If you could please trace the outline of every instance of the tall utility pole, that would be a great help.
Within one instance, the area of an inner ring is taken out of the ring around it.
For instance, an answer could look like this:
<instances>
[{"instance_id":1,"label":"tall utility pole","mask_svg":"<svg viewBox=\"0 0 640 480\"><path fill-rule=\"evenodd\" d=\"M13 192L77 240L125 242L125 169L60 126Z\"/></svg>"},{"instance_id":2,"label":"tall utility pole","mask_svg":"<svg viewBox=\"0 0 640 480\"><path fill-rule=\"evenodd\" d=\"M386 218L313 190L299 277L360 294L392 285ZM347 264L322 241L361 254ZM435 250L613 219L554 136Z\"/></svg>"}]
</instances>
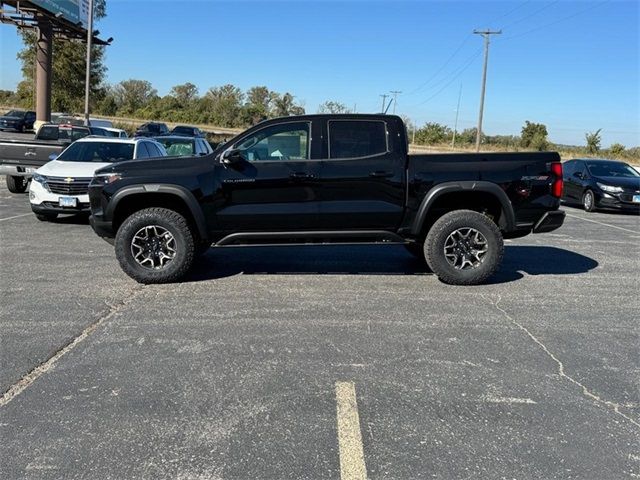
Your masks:
<instances>
[{"instance_id":1,"label":"tall utility pole","mask_svg":"<svg viewBox=\"0 0 640 480\"><path fill-rule=\"evenodd\" d=\"M93 21L94 11L93 6L94 0L89 0L88 24L87 37L86 71L85 90L85 107L84 111L85 117L85 125L89 127L90 121L89 103L90 97L90 85L91 63L92 38L93 36Z\"/></svg>"},{"instance_id":2,"label":"tall utility pole","mask_svg":"<svg viewBox=\"0 0 640 480\"><path fill-rule=\"evenodd\" d=\"M496 31L486 30L474 30L474 34L482 35L484 39L484 61L482 82L480 104L479 115L476 139L476 152L479 152L482 132L482 127L484 103L486 80L488 58L490 39L490 35L497 34L502 34L501 30Z\"/></svg>"},{"instance_id":3,"label":"tall utility pole","mask_svg":"<svg viewBox=\"0 0 640 480\"><path fill-rule=\"evenodd\" d=\"M397 96L403 92L400 91L393 91L389 92L393 95L393 114L395 115L396 112Z\"/></svg>"},{"instance_id":4,"label":"tall utility pole","mask_svg":"<svg viewBox=\"0 0 640 480\"><path fill-rule=\"evenodd\" d=\"M455 146L455 143L457 131L457 127L459 112L461 97L462 89L462 85L461 83L460 87L457 105L456 112L452 142L452 148L456 147Z\"/></svg>"},{"instance_id":5,"label":"tall utility pole","mask_svg":"<svg viewBox=\"0 0 640 480\"><path fill-rule=\"evenodd\" d=\"M390 95L386 94L379 95L382 97L382 104L381 113L383 113L385 112L386 98Z\"/></svg>"}]
</instances>

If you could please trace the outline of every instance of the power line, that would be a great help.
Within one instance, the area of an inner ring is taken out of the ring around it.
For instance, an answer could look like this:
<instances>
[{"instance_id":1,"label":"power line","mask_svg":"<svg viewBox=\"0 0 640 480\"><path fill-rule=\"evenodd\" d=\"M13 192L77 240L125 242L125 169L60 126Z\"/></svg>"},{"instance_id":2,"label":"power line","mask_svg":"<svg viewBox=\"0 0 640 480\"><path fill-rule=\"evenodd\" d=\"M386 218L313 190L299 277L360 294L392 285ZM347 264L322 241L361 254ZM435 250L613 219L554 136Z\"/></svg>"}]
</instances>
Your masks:
<instances>
[{"instance_id":1,"label":"power line","mask_svg":"<svg viewBox=\"0 0 640 480\"><path fill-rule=\"evenodd\" d=\"M386 98L390 95L386 94L381 94L380 97L382 97L382 104L381 113L383 113L385 112Z\"/></svg>"},{"instance_id":2,"label":"power line","mask_svg":"<svg viewBox=\"0 0 640 480\"><path fill-rule=\"evenodd\" d=\"M561 18L557 20L534 28L518 34L507 37L504 39L512 39L520 37L534 32L547 27L552 26L566 20L573 18L586 12L600 7L606 4L611 2L611 0L604 0L604 1L586 8L567 16Z\"/></svg>"},{"instance_id":3,"label":"power line","mask_svg":"<svg viewBox=\"0 0 640 480\"><path fill-rule=\"evenodd\" d=\"M468 34L462 42L437 71L428 78L428 79L415 89L409 92L407 95L412 95L419 91L427 85L439 75L459 52L471 37L471 34Z\"/></svg>"},{"instance_id":4,"label":"power line","mask_svg":"<svg viewBox=\"0 0 640 480\"><path fill-rule=\"evenodd\" d=\"M467 70L479 55L482 50L481 47L474 52L472 56L469 57L467 63L457 72L455 76L450 79L442 88L425 100L415 105L417 106L423 105L428 102L437 96L443 91L452 83L463 73Z\"/></svg>"},{"instance_id":5,"label":"power line","mask_svg":"<svg viewBox=\"0 0 640 480\"><path fill-rule=\"evenodd\" d=\"M506 29L512 26L520 23L534 16L552 6L558 3L559 3L560 0L555 0L536 10L528 15L512 22L502 28Z\"/></svg>"}]
</instances>

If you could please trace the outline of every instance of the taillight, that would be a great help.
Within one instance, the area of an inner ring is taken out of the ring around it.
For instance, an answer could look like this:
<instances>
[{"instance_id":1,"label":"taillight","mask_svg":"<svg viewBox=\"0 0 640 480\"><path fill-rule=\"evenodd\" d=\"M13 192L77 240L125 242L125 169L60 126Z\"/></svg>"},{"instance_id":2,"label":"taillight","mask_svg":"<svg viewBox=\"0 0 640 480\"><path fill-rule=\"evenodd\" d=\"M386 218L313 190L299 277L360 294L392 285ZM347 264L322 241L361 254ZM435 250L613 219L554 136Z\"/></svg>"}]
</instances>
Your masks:
<instances>
[{"instance_id":1,"label":"taillight","mask_svg":"<svg viewBox=\"0 0 640 480\"><path fill-rule=\"evenodd\" d=\"M552 195L557 198L561 198L563 191L563 173L562 164L559 162L551 163L551 171L555 177L552 186Z\"/></svg>"}]
</instances>

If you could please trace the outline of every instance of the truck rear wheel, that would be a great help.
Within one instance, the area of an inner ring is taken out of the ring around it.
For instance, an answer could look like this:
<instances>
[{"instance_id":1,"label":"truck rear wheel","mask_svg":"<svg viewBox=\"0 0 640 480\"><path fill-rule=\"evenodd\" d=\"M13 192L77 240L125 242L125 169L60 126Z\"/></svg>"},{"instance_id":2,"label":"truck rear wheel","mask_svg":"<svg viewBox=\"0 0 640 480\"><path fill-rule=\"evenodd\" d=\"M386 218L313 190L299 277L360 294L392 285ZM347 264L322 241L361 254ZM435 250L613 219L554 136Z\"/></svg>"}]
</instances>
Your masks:
<instances>
[{"instance_id":1,"label":"truck rear wheel","mask_svg":"<svg viewBox=\"0 0 640 480\"><path fill-rule=\"evenodd\" d=\"M13 193L25 193L28 183L27 179L22 176L14 176L6 175L6 184L9 191Z\"/></svg>"},{"instance_id":2,"label":"truck rear wheel","mask_svg":"<svg viewBox=\"0 0 640 480\"><path fill-rule=\"evenodd\" d=\"M444 215L436 221L428 233L425 243L425 257L430 268L443 282L455 285L475 285L483 282L491 276L498 268L502 260L504 248L501 232L492 220L477 212L469 210L457 210Z\"/></svg>"},{"instance_id":3,"label":"truck rear wheel","mask_svg":"<svg viewBox=\"0 0 640 480\"><path fill-rule=\"evenodd\" d=\"M161 208L147 208L134 213L125 220L118 230L115 240L115 249L117 258L124 272L139 283L149 284L174 282L183 278L192 266L196 249L193 234L186 219L180 214L172 210Z\"/></svg>"}]
</instances>

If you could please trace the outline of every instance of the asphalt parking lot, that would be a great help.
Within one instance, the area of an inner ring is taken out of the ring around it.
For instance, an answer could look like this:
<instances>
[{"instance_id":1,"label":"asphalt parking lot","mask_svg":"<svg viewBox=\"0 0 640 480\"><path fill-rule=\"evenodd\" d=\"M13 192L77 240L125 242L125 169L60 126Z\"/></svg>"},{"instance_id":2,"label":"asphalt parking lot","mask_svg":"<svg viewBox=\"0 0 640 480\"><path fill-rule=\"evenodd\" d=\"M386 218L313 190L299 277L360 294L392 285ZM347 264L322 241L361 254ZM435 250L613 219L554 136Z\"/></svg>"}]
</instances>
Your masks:
<instances>
[{"instance_id":1,"label":"asphalt parking lot","mask_svg":"<svg viewBox=\"0 0 640 480\"><path fill-rule=\"evenodd\" d=\"M93 234L85 218L63 218L54 223L40 223L30 212L27 195L11 194L0 186L1 295L0 458L3 479L160 479L355 478L365 470L368 478L609 479L640 477L640 404L639 293L640 216L586 212L570 208L565 226L558 231L507 242L504 267L489 285L454 288L441 283L400 247L349 247L241 248L210 250L186 283L141 287L121 272L110 246Z\"/></svg>"}]
</instances>

